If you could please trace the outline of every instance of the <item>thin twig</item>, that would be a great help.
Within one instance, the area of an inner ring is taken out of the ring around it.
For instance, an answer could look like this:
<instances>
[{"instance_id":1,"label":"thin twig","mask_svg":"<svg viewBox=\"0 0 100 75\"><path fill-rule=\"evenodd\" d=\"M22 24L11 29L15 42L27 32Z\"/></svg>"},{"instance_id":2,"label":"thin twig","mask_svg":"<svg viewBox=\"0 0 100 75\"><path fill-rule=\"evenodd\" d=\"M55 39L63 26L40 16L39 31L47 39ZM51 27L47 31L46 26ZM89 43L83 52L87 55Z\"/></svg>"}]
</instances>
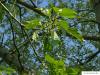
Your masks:
<instances>
[{"instance_id":1,"label":"thin twig","mask_svg":"<svg viewBox=\"0 0 100 75\"><path fill-rule=\"evenodd\" d=\"M23 2L19 0L17 0L17 3L29 9L30 9L39 14L42 16L49 17L40 10L36 8L33 7L35 6L30 5L25 2Z\"/></svg>"},{"instance_id":2,"label":"thin twig","mask_svg":"<svg viewBox=\"0 0 100 75\"><path fill-rule=\"evenodd\" d=\"M7 8L0 2L0 3L3 7L9 14L10 16L22 26L24 25L18 21ZM30 40L30 43L32 47L35 54L40 62L42 63L41 60L40 60L38 55L33 47L31 43L31 41L27 34L26 34L28 39ZM24 32L26 33L25 30Z\"/></svg>"},{"instance_id":3,"label":"thin twig","mask_svg":"<svg viewBox=\"0 0 100 75\"><path fill-rule=\"evenodd\" d=\"M1 41L0 45L3 45L4 37L4 32L1 39Z\"/></svg>"},{"instance_id":4,"label":"thin twig","mask_svg":"<svg viewBox=\"0 0 100 75\"><path fill-rule=\"evenodd\" d=\"M25 35L26 33L27 38L29 41L32 48L34 52L34 53L41 64L42 62L40 59L40 58L34 48L31 42L31 40L25 30L24 29Z\"/></svg>"},{"instance_id":5,"label":"thin twig","mask_svg":"<svg viewBox=\"0 0 100 75\"><path fill-rule=\"evenodd\" d=\"M88 22L86 23L90 22L95 23L100 25L100 22L98 22L95 20L90 20L86 19L82 21L79 21L79 23L81 23Z\"/></svg>"},{"instance_id":6,"label":"thin twig","mask_svg":"<svg viewBox=\"0 0 100 75\"><path fill-rule=\"evenodd\" d=\"M15 40L15 36L14 31L11 20L10 19L8 16L6 16L8 19L9 20L12 32L13 40L14 47L16 48L16 52L18 53L18 60L20 64L21 68L21 71L23 69L22 62L21 64L20 57L20 53L17 47Z\"/></svg>"},{"instance_id":7,"label":"thin twig","mask_svg":"<svg viewBox=\"0 0 100 75\"><path fill-rule=\"evenodd\" d=\"M0 5L6 10L4 11L7 11L10 16L21 25L24 26L22 23L17 20L7 8L4 4L1 3L1 2L0 0Z\"/></svg>"},{"instance_id":8,"label":"thin twig","mask_svg":"<svg viewBox=\"0 0 100 75\"><path fill-rule=\"evenodd\" d=\"M22 22L22 19L21 8L22 7L18 6L19 10L20 22ZM23 26L19 24L21 28L22 34L24 37L25 33L24 35L24 30ZM25 41L25 38L24 39Z\"/></svg>"},{"instance_id":9,"label":"thin twig","mask_svg":"<svg viewBox=\"0 0 100 75\"><path fill-rule=\"evenodd\" d=\"M21 25L20 26L23 33L24 34L25 33L27 37L27 38L29 41L32 48L34 52L34 53L39 61L39 62L43 63L42 62L39 58L39 57L34 48L28 35ZM20 11L20 23L21 21L21 9ZM19 8L20 8L20 7L19 6Z\"/></svg>"},{"instance_id":10,"label":"thin twig","mask_svg":"<svg viewBox=\"0 0 100 75\"><path fill-rule=\"evenodd\" d=\"M0 0L0 5L3 5L1 6L5 9L6 13L7 11L8 13L17 23L23 27L26 25L23 24L15 18L12 14L7 8L4 4L1 3L1 2ZM41 30L37 28L35 29L32 30Z\"/></svg>"},{"instance_id":11,"label":"thin twig","mask_svg":"<svg viewBox=\"0 0 100 75\"><path fill-rule=\"evenodd\" d=\"M34 7L34 8L38 8L37 7L32 0L30 0L30 1Z\"/></svg>"},{"instance_id":12,"label":"thin twig","mask_svg":"<svg viewBox=\"0 0 100 75\"><path fill-rule=\"evenodd\" d=\"M83 35L83 38L86 40L91 40L96 41L100 41L100 36L91 36Z\"/></svg>"},{"instance_id":13,"label":"thin twig","mask_svg":"<svg viewBox=\"0 0 100 75\"><path fill-rule=\"evenodd\" d=\"M83 65L87 64L89 62L97 56L100 52L100 50L98 50L98 51L92 54L87 57L86 56L86 61L83 63L81 64Z\"/></svg>"}]
</instances>

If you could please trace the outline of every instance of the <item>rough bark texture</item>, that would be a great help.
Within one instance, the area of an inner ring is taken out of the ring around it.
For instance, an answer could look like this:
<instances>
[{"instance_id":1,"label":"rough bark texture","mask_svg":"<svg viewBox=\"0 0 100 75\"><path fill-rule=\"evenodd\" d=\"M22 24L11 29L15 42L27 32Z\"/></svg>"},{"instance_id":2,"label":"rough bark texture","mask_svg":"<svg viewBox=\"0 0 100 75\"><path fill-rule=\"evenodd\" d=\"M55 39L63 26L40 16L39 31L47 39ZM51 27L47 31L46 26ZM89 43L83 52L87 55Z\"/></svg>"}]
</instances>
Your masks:
<instances>
[{"instance_id":1,"label":"rough bark texture","mask_svg":"<svg viewBox=\"0 0 100 75\"><path fill-rule=\"evenodd\" d=\"M93 6L96 17L96 21L100 23L100 0L93 0ZM99 34L100 32L100 24L98 24Z\"/></svg>"},{"instance_id":2,"label":"rough bark texture","mask_svg":"<svg viewBox=\"0 0 100 75\"><path fill-rule=\"evenodd\" d=\"M10 54L9 50L6 48L2 46L0 46L0 56L3 60L4 61L8 64L15 69L20 70L21 66L20 68L20 64L17 57L16 53Z\"/></svg>"},{"instance_id":3,"label":"rough bark texture","mask_svg":"<svg viewBox=\"0 0 100 75\"><path fill-rule=\"evenodd\" d=\"M2 60L4 61L8 64L13 68L16 69L19 73L19 75L36 75L33 73L31 74L30 72L32 71L30 71L26 68L23 66L23 70L21 67L17 56L16 52L11 54L7 48L0 46L0 58L4 59Z\"/></svg>"}]
</instances>

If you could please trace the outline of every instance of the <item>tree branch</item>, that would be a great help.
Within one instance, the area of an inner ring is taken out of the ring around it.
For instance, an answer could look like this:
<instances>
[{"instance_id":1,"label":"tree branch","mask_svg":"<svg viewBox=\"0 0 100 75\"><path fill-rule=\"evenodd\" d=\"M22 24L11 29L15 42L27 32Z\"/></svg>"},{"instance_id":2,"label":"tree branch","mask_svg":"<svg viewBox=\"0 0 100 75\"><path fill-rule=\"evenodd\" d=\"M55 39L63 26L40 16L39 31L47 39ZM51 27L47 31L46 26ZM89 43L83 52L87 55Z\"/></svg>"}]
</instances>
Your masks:
<instances>
[{"instance_id":1,"label":"tree branch","mask_svg":"<svg viewBox=\"0 0 100 75\"><path fill-rule=\"evenodd\" d=\"M82 37L86 40L91 40L96 41L100 41L100 36L89 36L85 35Z\"/></svg>"},{"instance_id":2,"label":"tree branch","mask_svg":"<svg viewBox=\"0 0 100 75\"><path fill-rule=\"evenodd\" d=\"M22 64L20 60L20 54L19 49L18 49L16 44L14 31L12 23L9 17L7 16L6 16L8 19L9 20L12 32L13 40L13 44L16 50L19 63L20 63L21 69L22 71L23 68Z\"/></svg>"},{"instance_id":3,"label":"tree branch","mask_svg":"<svg viewBox=\"0 0 100 75\"><path fill-rule=\"evenodd\" d=\"M81 23L88 22L86 23L90 22L95 23L100 25L100 22L99 22L95 20L90 20L86 19L82 21L79 21L79 23Z\"/></svg>"},{"instance_id":4,"label":"tree branch","mask_svg":"<svg viewBox=\"0 0 100 75\"><path fill-rule=\"evenodd\" d=\"M37 7L32 0L30 0L30 1L34 7L34 8L38 8Z\"/></svg>"},{"instance_id":5,"label":"tree branch","mask_svg":"<svg viewBox=\"0 0 100 75\"><path fill-rule=\"evenodd\" d=\"M11 54L13 55L9 54L9 50L6 48L2 46L0 46L0 57L3 58L4 61L12 67L18 70L20 70L21 66L20 68L20 64L16 55L17 54Z\"/></svg>"},{"instance_id":6,"label":"tree branch","mask_svg":"<svg viewBox=\"0 0 100 75\"><path fill-rule=\"evenodd\" d=\"M23 24L19 22L12 14L7 8L4 4L1 3L1 1L0 1L0 5L3 7L6 12L8 12L8 13L16 22L17 20L17 24L18 23L23 26Z\"/></svg>"},{"instance_id":7,"label":"tree branch","mask_svg":"<svg viewBox=\"0 0 100 75\"><path fill-rule=\"evenodd\" d=\"M13 49L8 50L8 49L0 45L0 56L3 60L4 61L8 64L13 68L17 70L17 71L21 71L21 67L16 53L15 51L16 49L15 48ZM18 49L22 48L24 46L29 43L29 40L28 39L26 40L22 43L19 45L18 44ZM23 66L23 72L27 73L26 75L30 75L28 73L31 72L31 70L28 70L30 69L25 66ZM34 72L32 70L32 73L34 73L34 75L37 75L35 73L35 69ZM22 73L21 75L23 75ZM12 53L12 51L13 51L13 52Z\"/></svg>"},{"instance_id":8,"label":"tree branch","mask_svg":"<svg viewBox=\"0 0 100 75\"><path fill-rule=\"evenodd\" d=\"M96 57L100 52L100 50L99 50L93 54L91 54L91 55L87 57L86 61L83 63L87 63Z\"/></svg>"},{"instance_id":9,"label":"tree branch","mask_svg":"<svg viewBox=\"0 0 100 75\"><path fill-rule=\"evenodd\" d=\"M29 9L30 9L39 14L42 16L46 16L47 18L47 15L46 15L40 10L33 6L28 4L28 3L20 1L21 0L17 0L17 3Z\"/></svg>"},{"instance_id":10,"label":"tree branch","mask_svg":"<svg viewBox=\"0 0 100 75\"><path fill-rule=\"evenodd\" d=\"M88 63L96 57L100 52L100 50L98 50L98 51L92 54L87 57L86 57L84 62L80 62L80 65L84 65Z\"/></svg>"}]
</instances>

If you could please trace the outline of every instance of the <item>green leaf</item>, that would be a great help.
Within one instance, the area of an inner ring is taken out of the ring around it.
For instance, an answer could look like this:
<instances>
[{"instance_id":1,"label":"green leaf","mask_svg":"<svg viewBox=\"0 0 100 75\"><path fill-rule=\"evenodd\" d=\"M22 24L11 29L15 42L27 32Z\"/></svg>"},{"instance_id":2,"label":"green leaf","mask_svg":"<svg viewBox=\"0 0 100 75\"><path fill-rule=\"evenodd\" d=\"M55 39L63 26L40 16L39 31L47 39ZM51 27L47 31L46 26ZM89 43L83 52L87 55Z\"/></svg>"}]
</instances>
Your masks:
<instances>
[{"instance_id":1,"label":"green leaf","mask_svg":"<svg viewBox=\"0 0 100 75\"><path fill-rule=\"evenodd\" d=\"M37 41L38 35L35 31L32 36L32 39L35 41Z\"/></svg>"},{"instance_id":2,"label":"green leaf","mask_svg":"<svg viewBox=\"0 0 100 75\"><path fill-rule=\"evenodd\" d=\"M66 68L64 64L64 61L62 60L56 60L49 55L47 53L45 56L46 61L47 61L51 64L47 67L51 68L51 71L54 72L50 74L54 75L67 75Z\"/></svg>"},{"instance_id":3,"label":"green leaf","mask_svg":"<svg viewBox=\"0 0 100 75\"><path fill-rule=\"evenodd\" d=\"M59 25L65 29L68 29L69 27L67 22L63 20L60 20L58 23Z\"/></svg>"},{"instance_id":4,"label":"green leaf","mask_svg":"<svg viewBox=\"0 0 100 75\"><path fill-rule=\"evenodd\" d=\"M45 9L43 10L44 14L45 14L49 16L51 15L51 9Z\"/></svg>"},{"instance_id":5,"label":"green leaf","mask_svg":"<svg viewBox=\"0 0 100 75\"><path fill-rule=\"evenodd\" d=\"M70 68L70 66L67 70L68 75L78 75L79 71L79 68Z\"/></svg>"},{"instance_id":6,"label":"green leaf","mask_svg":"<svg viewBox=\"0 0 100 75\"><path fill-rule=\"evenodd\" d=\"M9 72L14 72L15 70L10 67L9 66L6 70Z\"/></svg>"},{"instance_id":7,"label":"green leaf","mask_svg":"<svg viewBox=\"0 0 100 75\"><path fill-rule=\"evenodd\" d=\"M64 66L64 61L63 60L59 60L57 63L57 65L62 66Z\"/></svg>"},{"instance_id":8,"label":"green leaf","mask_svg":"<svg viewBox=\"0 0 100 75\"><path fill-rule=\"evenodd\" d=\"M83 40L83 38L81 34L79 34L76 28L69 28L65 30L71 35L78 39L78 40L82 42Z\"/></svg>"},{"instance_id":9,"label":"green leaf","mask_svg":"<svg viewBox=\"0 0 100 75\"><path fill-rule=\"evenodd\" d=\"M10 74L16 71L10 67L2 66L0 66L0 71L5 72L9 75L12 75Z\"/></svg>"},{"instance_id":10,"label":"green leaf","mask_svg":"<svg viewBox=\"0 0 100 75\"><path fill-rule=\"evenodd\" d=\"M53 7L53 10L57 13L61 12L59 10L62 8Z\"/></svg>"},{"instance_id":11,"label":"green leaf","mask_svg":"<svg viewBox=\"0 0 100 75\"><path fill-rule=\"evenodd\" d=\"M77 13L73 10L68 8L63 8L60 14L62 16L64 16L70 18L75 18Z\"/></svg>"},{"instance_id":12,"label":"green leaf","mask_svg":"<svg viewBox=\"0 0 100 75\"><path fill-rule=\"evenodd\" d=\"M54 31L53 35L54 33L53 39L56 40L60 40L60 39L56 32Z\"/></svg>"},{"instance_id":13,"label":"green leaf","mask_svg":"<svg viewBox=\"0 0 100 75\"><path fill-rule=\"evenodd\" d=\"M45 57L46 61L50 62L48 63L54 64L56 62L55 59L50 56L51 55L46 54Z\"/></svg>"},{"instance_id":14,"label":"green leaf","mask_svg":"<svg viewBox=\"0 0 100 75\"><path fill-rule=\"evenodd\" d=\"M57 33L55 32L57 31L51 31L51 37L49 37L49 41L50 45L54 48L58 47L60 42L60 39Z\"/></svg>"},{"instance_id":15,"label":"green leaf","mask_svg":"<svg viewBox=\"0 0 100 75\"><path fill-rule=\"evenodd\" d=\"M37 25L41 24L38 22L41 22L37 19L33 19L35 20L27 21L23 23L26 29L34 29Z\"/></svg>"},{"instance_id":16,"label":"green leaf","mask_svg":"<svg viewBox=\"0 0 100 75\"><path fill-rule=\"evenodd\" d=\"M68 33L79 40L80 41L82 42L83 40L83 36L82 38L81 34L79 34L76 28L71 28L69 27L67 22L63 20L60 20L58 23L59 26L60 24L60 28L61 27L67 31L67 33Z\"/></svg>"},{"instance_id":17,"label":"green leaf","mask_svg":"<svg viewBox=\"0 0 100 75\"><path fill-rule=\"evenodd\" d=\"M51 14L51 9L45 8L35 8L42 11L45 15L50 16Z\"/></svg>"},{"instance_id":18,"label":"green leaf","mask_svg":"<svg viewBox=\"0 0 100 75\"><path fill-rule=\"evenodd\" d=\"M58 15L69 18L75 18L77 13L73 10L68 8L61 8L53 7L54 10Z\"/></svg>"},{"instance_id":19,"label":"green leaf","mask_svg":"<svg viewBox=\"0 0 100 75\"><path fill-rule=\"evenodd\" d=\"M0 75L2 75L2 71L0 71Z\"/></svg>"},{"instance_id":20,"label":"green leaf","mask_svg":"<svg viewBox=\"0 0 100 75\"><path fill-rule=\"evenodd\" d=\"M0 6L0 20L2 20L4 16L4 12L5 13L2 6Z\"/></svg>"},{"instance_id":21,"label":"green leaf","mask_svg":"<svg viewBox=\"0 0 100 75\"><path fill-rule=\"evenodd\" d=\"M47 61L52 64L55 64L57 66L64 66L64 61L60 60L56 60L49 55L47 53L45 56L46 61Z\"/></svg>"},{"instance_id":22,"label":"green leaf","mask_svg":"<svg viewBox=\"0 0 100 75\"><path fill-rule=\"evenodd\" d=\"M60 40L54 40L54 38L52 37L50 37L49 40L50 45L54 48L59 46ZM57 37L57 39L58 39L58 38Z\"/></svg>"}]
</instances>

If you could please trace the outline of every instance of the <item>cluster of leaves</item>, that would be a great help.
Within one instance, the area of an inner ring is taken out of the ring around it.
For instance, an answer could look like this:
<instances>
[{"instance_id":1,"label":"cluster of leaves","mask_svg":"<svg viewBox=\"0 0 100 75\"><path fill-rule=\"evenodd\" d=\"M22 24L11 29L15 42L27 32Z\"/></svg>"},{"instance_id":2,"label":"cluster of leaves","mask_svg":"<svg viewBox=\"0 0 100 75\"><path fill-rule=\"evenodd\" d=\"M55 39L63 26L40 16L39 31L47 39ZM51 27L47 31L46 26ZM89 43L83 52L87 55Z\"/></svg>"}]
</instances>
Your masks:
<instances>
[{"instance_id":1,"label":"cluster of leaves","mask_svg":"<svg viewBox=\"0 0 100 75\"><path fill-rule=\"evenodd\" d=\"M25 25L25 28L29 30L33 30L33 33L32 38L34 42L38 42L39 41L41 40L42 44L41 42L43 48L41 48L42 50L40 52L42 53L44 50L44 56L47 62L46 61L47 68L48 66L48 71L50 70L49 74L57 75L61 74L59 75L77 75L78 73L78 68L70 68L69 66L67 69L64 63L64 60L62 58L64 57L59 58L58 56L57 58L61 60L57 60L51 57L50 55L51 55L56 58L56 53L58 51L63 51L61 53L59 52L60 55L65 55L67 54L63 54L64 52L65 51L61 49L61 44L59 43L62 43L62 40L60 36L65 32L69 34L67 35L71 35L71 37L73 37L82 42L83 41L83 37L79 34L77 29L75 28L71 28L69 25L68 21L66 20L71 19L72 19L77 17L77 13L73 10L68 8L61 8L53 7L49 9L45 8L35 8L40 10L46 15L48 16L44 18L45 17L39 17L30 21L26 21L24 25ZM19 16L15 13L18 13L15 8L14 5L11 5L12 8L9 8L10 4L6 5L5 3L5 5L10 11L14 17ZM3 19L4 14L4 10L0 5L0 19ZM13 30L19 32L21 31L19 30L15 27L15 26L13 27L17 30ZM81 2L80 4L77 6L81 8L82 6ZM93 3L94 0L90 0L90 3ZM17 0L13 0L15 4L16 1ZM61 0L57 0L60 2L61 3ZM61 7L65 6L62 4L61 4L62 6ZM67 5L66 2L65 4ZM19 25L15 25L17 26ZM37 43L33 43L35 44ZM40 50L36 50L38 51ZM53 52L53 56L52 54ZM66 37L66 34L65 35ZM55 50L54 49L55 47ZM26 61L25 62L26 64ZM56 52L55 51L56 50Z\"/></svg>"},{"instance_id":2,"label":"cluster of leaves","mask_svg":"<svg viewBox=\"0 0 100 75\"><path fill-rule=\"evenodd\" d=\"M3 72L7 74L8 75L10 75L16 71L10 67L0 66L0 75L2 75Z\"/></svg>"},{"instance_id":3,"label":"cluster of leaves","mask_svg":"<svg viewBox=\"0 0 100 75\"><path fill-rule=\"evenodd\" d=\"M25 28L28 29L32 29L36 28L36 26L40 28L40 30L44 30L49 29L46 31L52 32L53 30L54 34L53 36L57 38L57 34L56 31L58 31L54 29L57 28L58 30L63 28L66 32L67 30L67 34L68 33L79 40L80 41L82 42L83 40L82 36L79 34L76 28L73 28L69 27L68 22L64 19L67 18L71 18L69 19L75 18L77 14L74 10L67 8L60 8L54 7L51 9L40 9L48 16L50 17L45 19L48 19L44 21L41 21L41 19L35 19L30 21L26 21L25 24ZM35 39L37 35L36 36L36 32L33 36L34 36L34 40ZM58 18L61 17L60 19Z\"/></svg>"},{"instance_id":4,"label":"cluster of leaves","mask_svg":"<svg viewBox=\"0 0 100 75\"><path fill-rule=\"evenodd\" d=\"M48 67L49 71L49 75L78 75L79 71L79 68L70 68L72 67L66 68L66 67L63 60L56 60L49 55L47 54L46 56L45 54L45 58L47 62L49 62L48 66L49 68Z\"/></svg>"},{"instance_id":5,"label":"cluster of leaves","mask_svg":"<svg viewBox=\"0 0 100 75\"><path fill-rule=\"evenodd\" d=\"M74 10L67 8L60 8L54 7L50 9L42 9L44 8L40 9L48 16L49 16L49 17L43 20L43 17L41 21L41 19L35 19L30 21L26 21L24 24L26 29L37 29L33 34L32 38L35 42L38 41L38 37L39 39L42 35L43 45L44 43L43 47L44 45L44 50L48 50L46 51L51 50L49 51L54 50L52 49L56 46L57 47L59 46L59 42L61 42L61 40L57 32L59 32L59 30L64 30L70 35L76 38L80 41L82 42L83 41L83 37L79 34L77 29L75 28L73 28L69 27L67 20L66 22L66 17L68 20L68 18L70 19L75 18L77 14ZM49 71L50 75L77 75L79 70L76 67L75 69L73 68L66 69L65 65L63 60L56 60L49 55L47 54L45 55L44 53L46 61L49 62L49 67L48 65L50 72ZM41 31L41 35L40 33Z\"/></svg>"},{"instance_id":6,"label":"cluster of leaves","mask_svg":"<svg viewBox=\"0 0 100 75\"><path fill-rule=\"evenodd\" d=\"M45 59L49 62L48 68L49 67L48 69L50 69L50 73L49 71L50 75L66 75L66 68L63 61L61 60L56 60L49 55L45 55Z\"/></svg>"}]
</instances>

